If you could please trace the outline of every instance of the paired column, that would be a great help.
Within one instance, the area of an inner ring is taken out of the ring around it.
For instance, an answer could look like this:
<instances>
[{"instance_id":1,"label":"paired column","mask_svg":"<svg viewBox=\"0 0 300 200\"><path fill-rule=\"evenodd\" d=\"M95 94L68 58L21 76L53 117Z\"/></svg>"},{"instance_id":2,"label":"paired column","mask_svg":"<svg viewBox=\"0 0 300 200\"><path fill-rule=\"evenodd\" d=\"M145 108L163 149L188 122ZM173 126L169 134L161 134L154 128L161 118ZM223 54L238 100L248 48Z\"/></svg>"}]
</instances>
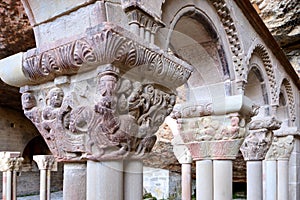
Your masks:
<instances>
[{"instance_id":1,"label":"paired column","mask_svg":"<svg viewBox=\"0 0 300 200\"><path fill-rule=\"evenodd\" d=\"M177 120L180 135L184 144L188 149L192 157L196 162L196 193L197 200L203 199L208 200L232 200L232 160L236 158L240 147L244 139L245 133L245 122L243 117L238 113L225 113L218 115L212 115L212 103L203 102L203 104L196 104L192 105L190 104L185 104L177 107L174 111L174 115ZM238 103L232 100L227 103ZM222 106L218 105L216 109L223 108ZM174 152L177 158L181 155L180 154L176 155L175 150ZM220 110L220 114L225 110Z\"/></svg>"},{"instance_id":2,"label":"paired column","mask_svg":"<svg viewBox=\"0 0 300 200\"><path fill-rule=\"evenodd\" d=\"M288 135L286 136L275 136L272 143L270 148L266 156L265 167L266 178L265 183L266 187L265 194L265 200L285 200L289 198L289 158L294 145L294 139L292 135Z\"/></svg>"},{"instance_id":3,"label":"paired column","mask_svg":"<svg viewBox=\"0 0 300 200\"><path fill-rule=\"evenodd\" d=\"M252 121L249 125L249 132L240 149L244 157L247 162L247 200L263 200L263 178L262 173L263 175L262 161L265 157L270 146L273 138L273 131L279 128L281 123L273 117L267 117L263 118L258 118ZM272 176L268 176L265 178L272 178ZM266 188L268 191L268 187L266 184Z\"/></svg>"},{"instance_id":4,"label":"paired column","mask_svg":"<svg viewBox=\"0 0 300 200\"><path fill-rule=\"evenodd\" d=\"M196 193L197 200L203 199L208 200L228 200L232 199L232 160L213 160L209 159L207 160L202 160L196 161L196 181L197 195Z\"/></svg>"},{"instance_id":5,"label":"paired column","mask_svg":"<svg viewBox=\"0 0 300 200\"><path fill-rule=\"evenodd\" d=\"M57 171L57 163L55 160L54 156L50 155L35 155L37 156L33 156L33 159L37 164L40 171L40 200L50 200L51 184L51 171Z\"/></svg>"},{"instance_id":6,"label":"paired column","mask_svg":"<svg viewBox=\"0 0 300 200\"><path fill-rule=\"evenodd\" d=\"M5 200L16 200L17 192L16 190L17 186L17 171L20 171L21 169L23 158L21 157L19 152L0 152L0 169L3 173L3 178L2 187L3 185L2 194L2 199Z\"/></svg>"},{"instance_id":7,"label":"paired column","mask_svg":"<svg viewBox=\"0 0 300 200\"><path fill-rule=\"evenodd\" d=\"M109 199L127 200L138 199L143 199L143 166L142 161L133 159L134 160L114 160L97 162L93 161L87 161L87 191L86 195L88 200Z\"/></svg>"}]
</instances>

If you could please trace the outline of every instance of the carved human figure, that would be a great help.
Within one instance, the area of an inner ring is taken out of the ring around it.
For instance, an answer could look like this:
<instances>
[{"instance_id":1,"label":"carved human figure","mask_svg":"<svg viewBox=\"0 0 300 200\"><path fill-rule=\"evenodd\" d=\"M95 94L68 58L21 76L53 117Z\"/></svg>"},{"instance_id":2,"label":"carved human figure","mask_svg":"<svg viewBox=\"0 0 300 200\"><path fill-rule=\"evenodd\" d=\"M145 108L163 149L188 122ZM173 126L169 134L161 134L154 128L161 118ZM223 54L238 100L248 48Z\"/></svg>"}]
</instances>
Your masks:
<instances>
[{"instance_id":1,"label":"carved human figure","mask_svg":"<svg viewBox=\"0 0 300 200\"><path fill-rule=\"evenodd\" d=\"M34 94L30 92L24 92L21 97L22 101L22 107L24 111L25 116L29 119L35 124L37 125L40 121L40 118L41 114L40 109L36 108L37 104Z\"/></svg>"},{"instance_id":2,"label":"carved human figure","mask_svg":"<svg viewBox=\"0 0 300 200\"><path fill-rule=\"evenodd\" d=\"M22 101L22 107L24 111L27 111L31 109L37 105L36 102L36 100L33 94L29 92L24 92L21 97Z\"/></svg>"},{"instance_id":3,"label":"carved human figure","mask_svg":"<svg viewBox=\"0 0 300 200\"><path fill-rule=\"evenodd\" d=\"M58 110L61 106L63 101L64 95L63 89L56 87L50 90L47 96L46 101L47 106L46 107L43 111L43 116L44 120L52 120L56 118L57 116L57 112Z\"/></svg>"}]
</instances>

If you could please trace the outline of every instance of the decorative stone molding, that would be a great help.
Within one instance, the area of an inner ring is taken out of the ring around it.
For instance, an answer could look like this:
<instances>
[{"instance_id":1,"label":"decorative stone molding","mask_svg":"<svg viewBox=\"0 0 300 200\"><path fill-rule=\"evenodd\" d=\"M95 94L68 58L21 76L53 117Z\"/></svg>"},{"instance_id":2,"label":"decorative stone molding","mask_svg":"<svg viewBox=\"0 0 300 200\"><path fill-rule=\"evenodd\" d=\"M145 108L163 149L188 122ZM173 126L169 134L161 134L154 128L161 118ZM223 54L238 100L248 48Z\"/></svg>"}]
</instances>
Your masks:
<instances>
[{"instance_id":1,"label":"decorative stone molding","mask_svg":"<svg viewBox=\"0 0 300 200\"><path fill-rule=\"evenodd\" d=\"M294 146L294 136L290 135L287 136L279 137L274 136L272 143L269 150L266 155L266 160L289 160L290 156Z\"/></svg>"},{"instance_id":2,"label":"decorative stone molding","mask_svg":"<svg viewBox=\"0 0 300 200\"><path fill-rule=\"evenodd\" d=\"M131 33L117 26L107 23L103 23L102 25L89 30L86 37L57 47L51 50L41 53L32 50L25 53L23 57L22 65L14 68L21 68L24 78L16 80L11 77L6 73L12 64L10 60L6 63L4 58L1 64L3 65L2 69L1 78L11 85L20 87L27 84L34 85L44 83L52 80L56 77L64 75L72 75L93 70L98 66L111 63L119 67L122 74L132 71L140 74L139 78L149 77L153 81L173 89L185 83L192 72L192 67L187 64L183 61L171 55L161 52L156 46L144 47L148 45L141 41L135 41L129 38L135 38ZM18 55L18 59L21 57ZM10 64L9 66L5 64Z\"/></svg>"},{"instance_id":3,"label":"decorative stone molding","mask_svg":"<svg viewBox=\"0 0 300 200\"><path fill-rule=\"evenodd\" d=\"M19 152L0 152L0 171L4 172L9 171L21 171L22 165L22 163L24 159L21 157Z\"/></svg>"},{"instance_id":4,"label":"decorative stone molding","mask_svg":"<svg viewBox=\"0 0 300 200\"><path fill-rule=\"evenodd\" d=\"M33 160L37 163L39 170L46 170L57 171L57 162L55 161L55 157L51 155L35 155L37 156L33 156Z\"/></svg>"},{"instance_id":5,"label":"decorative stone molding","mask_svg":"<svg viewBox=\"0 0 300 200\"><path fill-rule=\"evenodd\" d=\"M236 75L237 82L239 81L243 82L246 81L247 73L247 71L245 67L244 58L244 52L239 38L238 35L237 29L234 23L234 21L231 15L231 13L225 0L210 0L210 1L215 8L220 19L221 23L222 23L227 35L227 38L230 44L230 49L232 53L232 59L234 64Z\"/></svg>"},{"instance_id":6,"label":"decorative stone molding","mask_svg":"<svg viewBox=\"0 0 300 200\"><path fill-rule=\"evenodd\" d=\"M272 64L271 63L271 59L267 50L262 44L257 44L254 48L250 57L248 60L251 59L252 55L256 54L257 55L261 58L267 75L269 84L270 84L271 105L277 105L279 100L278 91L278 86L275 79L275 75ZM247 64L249 64L248 62Z\"/></svg>"},{"instance_id":7,"label":"decorative stone molding","mask_svg":"<svg viewBox=\"0 0 300 200\"><path fill-rule=\"evenodd\" d=\"M292 87L292 86L289 80L285 79L284 79L282 84L283 84L284 87L286 91L287 95L289 116L291 121L294 122L296 120L295 107L294 93Z\"/></svg>"},{"instance_id":8,"label":"decorative stone molding","mask_svg":"<svg viewBox=\"0 0 300 200\"><path fill-rule=\"evenodd\" d=\"M275 117L267 117L269 118L261 119L257 119L253 121L249 124L249 131L248 135L245 139L240 149L242 153L244 158L246 161L251 160L262 160L265 158L266 154L269 149L272 142L273 136L273 130L279 129L282 121L278 121Z\"/></svg>"},{"instance_id":9,"label":"decorative stone molding","mask_svg":"<svg viewBox=\"0 0 300 200\"><path fill-rule=\"evenodd\" d=\"M177 159L180 164L188 164L192 163L192 156L187 146L183 141L180 135L175 135L172 141L174 155L175 155Z\"/></svg>"}]
</instances>

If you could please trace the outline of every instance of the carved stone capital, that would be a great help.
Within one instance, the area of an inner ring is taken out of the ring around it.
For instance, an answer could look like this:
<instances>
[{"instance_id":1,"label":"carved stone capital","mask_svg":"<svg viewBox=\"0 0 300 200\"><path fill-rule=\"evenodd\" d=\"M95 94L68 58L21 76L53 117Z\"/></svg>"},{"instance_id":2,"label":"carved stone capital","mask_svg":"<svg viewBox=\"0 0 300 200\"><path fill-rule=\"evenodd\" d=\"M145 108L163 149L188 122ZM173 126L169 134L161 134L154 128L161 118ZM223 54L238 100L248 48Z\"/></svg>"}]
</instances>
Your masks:
<instances>
[{"instance_id":1,"label":"carved stone capital","mask_svg":"<svg viewBox=\"0 0 300 200\"><path fill-rule=\"evenodd\" d=\"M187 118L181 118L177 120L180 125L180 134L183 140L187 145L189 149L194 160L207 159L235 159L237 155L240 146L245 136L245 120L237 113L231 113L231 114L215 116L207 116Z\"/></svg>"},{"instance_id":2,"label":"carved stone capital","mask_svg":"<svg viewBox=\"0 0 300 200\"><path fill-rule=\"evenodd\" d=\"M257 119L252 121L249 125L249 131L248 135L245 139L240 149L243 155L245 160L262 160L265 158L266 154L268 151L272 142L273 136L273 130L279 129L281 124L280 120L279 122L275 117L265 117L264 119L262 118Z\"/></svg>"},{"instance_id":3,"label":"carved stone capital","mask_svg":"<svg viewBox=\"0 0 300 200\"><path fill-rule=\"evenodd\" d=\"M35 155L37 156L33 156L33 160L37 163L39 170L46 170L57 171L57 162L55 161L55 157L51 155Z\"/></svg>"},{"instance_id":4,"label":"carved stone capital","mask_svg":"<svg viewBox=\"0 0 300 200\"><path fill-rule=\"evenodd\" d=\"M156 141L155 133L163 122L166 116L170 114L175 104L175 95L172 91L146 79L143 82L134 80L131 75L122 75L119 68L111 64L98 67L93 73L89 72L76 76L64 77L60 77L52 82L36 86L22 88L22 103L25 115L32 121L41 133L53 154L60 161L101 160L119 159L131 157L133 159L142 157L151 150ZM97 76L93 76L96 72Z\"/></svg>"},{"instance_id":5,"label":"carved stone capital","mask_svg":"<svg viewBox=\"0 0 300 200\"><path fill-rule=\"evenodd\" d=\"M289 160L290 156L294 146L294 136L290 135L286 136L282 136L274 137L271 145L269 151L268 151L266 156L266 160Z\"/></svg>"},{"instance_id":6,"label":"carved stone capital","mask_svg":"<svg viewBox=\"0 0 300 200\"><path fill-rule=\"evenodd\" d=\"M136 10L134 9L141 10L146 14L150 16L154 19L161 19L162 10L161 9L162 4L166 1L164 0L154 0L150 1L144 0L123 0L121 1L123 9L127 12L130 10Z\"/></svg>"},{"instance_id":7,"label":"carved stone capital","mask_svg":"<svg viewBox=\"0 0 300 200\"><path fill-rule=\"evenodd\" d=\"M192 156L186 144L185 145L183 141L180 136L181 135L175 135L172 141L174 155L175 155L177 159L180 164L188 164L192 163Z\"/></svg>"},{"instance_id":8,"label":"carved stone capital","mask_svg":"<svg viewBox=\"0 0 300 200\"><path fill-rule=\"evenodd\" d=\"M19 152L0 152L0 171L4 172L9 171L20 171L22 166L22 163L24 159L21 157Z\"/></svg>"}]
</instances>

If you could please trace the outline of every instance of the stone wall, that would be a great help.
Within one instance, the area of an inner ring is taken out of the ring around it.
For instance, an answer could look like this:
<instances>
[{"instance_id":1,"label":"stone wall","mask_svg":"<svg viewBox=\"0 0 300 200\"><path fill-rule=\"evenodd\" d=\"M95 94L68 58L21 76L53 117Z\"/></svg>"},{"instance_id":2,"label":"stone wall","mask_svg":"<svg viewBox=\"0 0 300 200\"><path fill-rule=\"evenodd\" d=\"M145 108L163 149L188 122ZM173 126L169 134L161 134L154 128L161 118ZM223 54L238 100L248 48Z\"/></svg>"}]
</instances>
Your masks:
<instances>
[{"instance_id":1,"label":"stone wall","mask_svg":"<svg viewBox=\"0 0 300 200\"><path fill-rule=\"evenodd\" d=\"M158 199L164 199L181 200L181 175L178 173L163 169L147 167L144 167L144 175L143 180L144 188L144 192L151 193L153 197L155 197ZM195 189L195 180L193 180L193 188L192 186L194 192Z\"/></svg>"},{"instance_id":2,"label":"stone wall","mask_svg":"<svg viewBox=\"0 0 300 200\"><path fill-rule=\"evenodd\" d=\"M0 151L18 151L22 153L25 147L30 140L39 135L39 134L34 126L24 115L21 111L19 112L12 109L8 109L6 108L0 107L0 138L1 136L0 145Z\"/></svg>"}]
</instances>

